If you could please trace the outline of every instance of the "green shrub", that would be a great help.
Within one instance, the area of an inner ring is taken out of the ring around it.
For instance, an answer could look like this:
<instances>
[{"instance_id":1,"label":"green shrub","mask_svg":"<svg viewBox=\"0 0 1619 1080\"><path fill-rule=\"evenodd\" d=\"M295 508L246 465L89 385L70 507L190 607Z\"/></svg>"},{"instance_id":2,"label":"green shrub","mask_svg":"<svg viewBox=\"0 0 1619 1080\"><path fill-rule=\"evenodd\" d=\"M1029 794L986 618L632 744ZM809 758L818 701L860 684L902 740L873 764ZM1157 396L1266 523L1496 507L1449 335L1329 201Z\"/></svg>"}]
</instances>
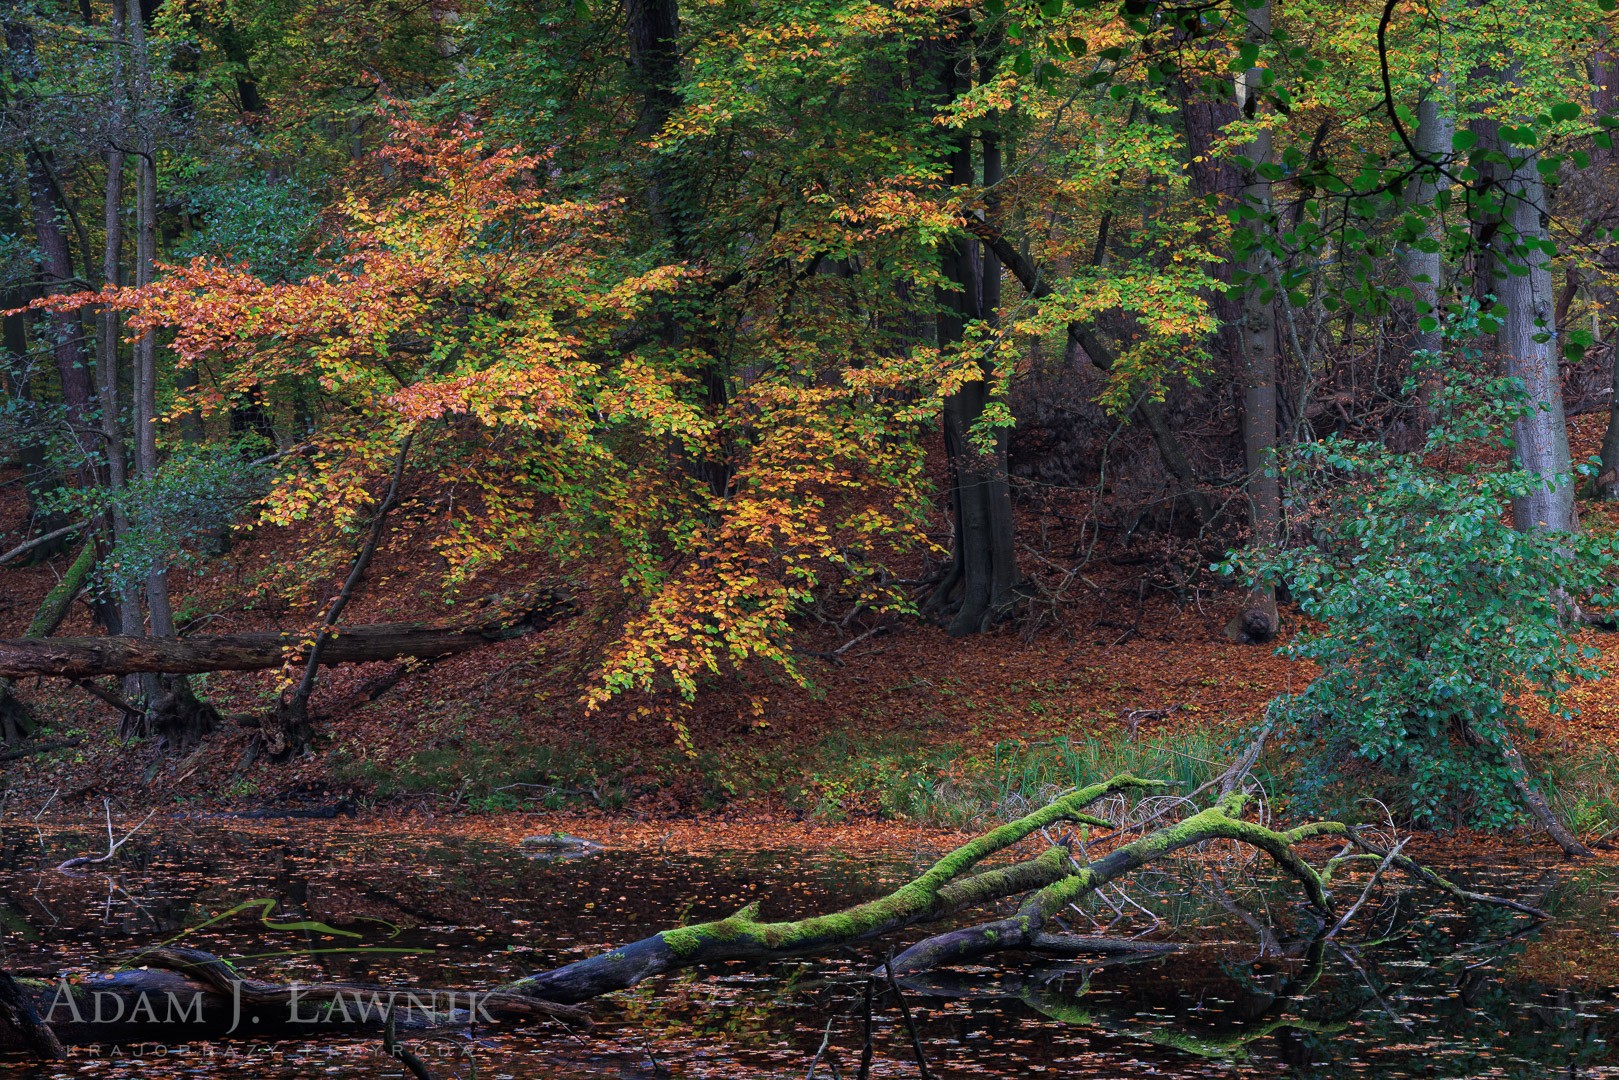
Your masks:
<instances>
[{"instance_id":1,"label":"green shrub","mask_svg":"<svg viewBox=\"0 0 1619 1080\"><path fill-rule=\"evenodd\" d=\"M1296 789L1306 803L1323 798L1333 781L1373 769L1398 780L1406 814L1418 823L1504 826L1519 816L1504 749L1525 731L1517 695L1538 695L1556 716L1567 716L1559 696L1572 680L1596 676L1586 663L1597 654L1578 645L1565 621L1574 602L1600 602L1613 558L1613 537L1515 530L1504 514L1510 501L1548 482L1506 462L1477 464L1478 448L1510 449L1509 426L1530 407L1521 382L1468 372L1481 358L1465 351L1447 361L1444 390L1431 403L1438 418L1419 453L1398 453L1378 444L1330 438L1297 446L1283 463L1292 535L1306 540L1234 555L1220 570L1244 572L1250 581L1284 582L1310 623L1281 652L1319 664L1321 675L1305 690L1272 703L1287 749L1304 756Z\"/></svg>"}]
</instances>

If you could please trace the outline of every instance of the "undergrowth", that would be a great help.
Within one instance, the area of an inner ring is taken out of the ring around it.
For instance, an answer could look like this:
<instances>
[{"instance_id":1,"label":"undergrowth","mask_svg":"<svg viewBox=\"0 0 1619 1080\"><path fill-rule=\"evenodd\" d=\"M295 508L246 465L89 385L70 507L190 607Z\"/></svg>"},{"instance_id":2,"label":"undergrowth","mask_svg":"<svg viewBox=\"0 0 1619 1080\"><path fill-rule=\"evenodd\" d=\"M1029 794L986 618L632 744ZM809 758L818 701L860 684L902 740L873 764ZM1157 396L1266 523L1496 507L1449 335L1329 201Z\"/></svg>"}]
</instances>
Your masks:
<instances>
[{"instance_id":1,"label":"undergrowth","mask_svg":"<svg viewBox=\"0 0 1619 1080\"><path fill-rule=\"evenodd\" d=\"M333 762L342 779L368 787L376 798L429 797L476 812L578 808L711 810L735 802L776 804L799 816L828 821L871 815L967 829L1026 814L1069 790L1124 772L1171 781L1170 793L1188 794L1218 776L1241 749L1213 734L1190 731L1133 740L1123 732L1002 741L987 750L970 751L958 743L923 744L897 733L858 739L841 732L804 747L743 747L700 751L694 760L673 747L629 760L608 757L586 744L562 747L520 742L476 743L421 751L390 766L340 759ZM1619 834L1619 752L1600 750L1554 756L1548 787L1558 813L1581 835ZM1369 770L1314 795L1307 813L1342 819L1411 821L1417 809L1397 779ZM1253 775L1283 816L1300 785L1299 763L1278 748L1262 756Z\"/></svg>"}]
</instances>

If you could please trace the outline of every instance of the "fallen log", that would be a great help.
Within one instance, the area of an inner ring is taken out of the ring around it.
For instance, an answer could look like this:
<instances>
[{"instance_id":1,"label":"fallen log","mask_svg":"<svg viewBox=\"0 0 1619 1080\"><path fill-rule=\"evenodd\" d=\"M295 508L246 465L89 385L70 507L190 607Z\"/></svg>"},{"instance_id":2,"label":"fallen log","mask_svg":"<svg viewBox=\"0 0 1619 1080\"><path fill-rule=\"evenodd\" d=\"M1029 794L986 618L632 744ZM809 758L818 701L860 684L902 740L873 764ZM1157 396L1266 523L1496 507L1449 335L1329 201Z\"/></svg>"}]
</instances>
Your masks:
<instances>
[{"instance_id":1,"label":"fallen log","mask_svg":"<svg viewBox=\"0 0 1619 1080\"><path fill-rule=\"evenodd\" d=\"M1310 822L1285 831L1242 819L1247 795L1240 791L1225 792L1213 805L1175 823L1159 826L1080 863L1074 840L1059 841L1034 858L971 874L979 863L1062 821L1106 827L1121 837L1113 824L1082 812L1088 806L1116 792L1162 787L1163 783L1125 775L1074 792L1029 815L984 834L942 858L921 875L891 894L837 912L788 922L759 922L757 901L725 919L676 928L516 982L502 989L571 1004L630 987L655 975L719 962L786 958L830 950L942 920L966 910L1027 894L1015 915L930 936L892 958L892 971L906 976L1010 950L1064 954L1125 948L1048 930L1062 911L1120 878L1180 851L1223 839L1262 852L1300 885L1323 926L1333 910L1329 890L1334 870L1356 859L1342 854L1316 869L1295 850L1302 841L1327 837L1366 846L1348 825L1334 821ZM1541 919L1550 918L1544 911L1520 903L1463 891L1402 856L1390 862L1420 883L1460 899L1508 907Z\"/></svg>"},{"instance_id":2,"label":"fallen log","mask_svg":"<svg viewBox=\"0 0 1619 1080\"><path fill-rule=\"evenodd\" d=\"M312 634L288 632L252 632L239 634L172 638L113 636L0 640L0 677L47 676L80 679L137 673L187 674L272 669L306 654ZM509 639L550 626L565 614L566 601L559 601L511 622L471 627L426 626L408 623L344 626L326 639L319 660L325 666L411 658L432 659L466 652L494 641Z\"/></svg>"}]
</instances>

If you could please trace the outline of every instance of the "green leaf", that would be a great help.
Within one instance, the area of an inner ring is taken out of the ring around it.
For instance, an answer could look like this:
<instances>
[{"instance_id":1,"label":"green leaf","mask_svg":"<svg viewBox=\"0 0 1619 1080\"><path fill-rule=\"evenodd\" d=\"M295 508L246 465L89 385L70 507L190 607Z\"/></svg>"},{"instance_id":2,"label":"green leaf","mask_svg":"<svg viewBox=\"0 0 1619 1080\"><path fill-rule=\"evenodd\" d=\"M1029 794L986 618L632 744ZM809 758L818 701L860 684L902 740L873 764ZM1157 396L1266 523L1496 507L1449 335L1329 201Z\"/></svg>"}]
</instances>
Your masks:
<instances>
[{"instance_id":1,"label":"green leaf","mask_svg":"<svg viewBox=\"0 0 1619 1080\"><path fill-rule=\"evenodd\" d=\"M1557 122L1567 122L1578 118L1583 111L1580 105L1571 101L1565 101L1552 106L1550 113L1552 119Z\"/></svg>"},{"instance_id":2,"label":"green leaf","mask_svg":"<svg viewBox=\"0 0 1619 1080\"><path fill-rule=\"evenodd\" d=\"M1019 76L1027 76L1033 69L1033 60L1030 51L1026 49L1017 54L1014 59L1013 68L1015 73Z\"/></svg>"},{"instance_id":3,"label":"green leaf","mask_svg":"<svg viewBox=\"0 0 1619 1080\"><path fill-rule=\"evenodd\" d=\"M1452 140L1453 149L1457 151L1463 151L1473 146L1477 141L1477 135L1470 131L1461 130L1455 133Z\"/></svg>"}]
</instances>

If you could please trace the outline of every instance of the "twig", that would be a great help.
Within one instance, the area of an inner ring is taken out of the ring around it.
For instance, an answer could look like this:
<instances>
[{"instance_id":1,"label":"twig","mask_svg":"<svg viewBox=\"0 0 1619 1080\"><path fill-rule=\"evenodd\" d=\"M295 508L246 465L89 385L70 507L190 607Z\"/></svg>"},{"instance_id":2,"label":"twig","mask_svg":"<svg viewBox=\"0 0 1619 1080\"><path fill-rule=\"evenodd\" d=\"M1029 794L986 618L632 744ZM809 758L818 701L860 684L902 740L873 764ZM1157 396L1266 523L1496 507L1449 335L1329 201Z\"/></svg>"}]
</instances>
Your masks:
<instances>
[{"instance_id":1,"label":"twig","mask_svg":"<svg viewBox=\"0 0 1619 1080\"><path fill-rule=\"evenodd\" d=\"M811 1061L806 1080L814 1080L817 1067L821 1057L829 1045L831 1030L836 1017L831 1015L828 1020L821 1043Z\"/></svg>"},{"instance_id":2,"label":"twig","mask_svg":"<svg viewBox=\"0 0 1619 1080\"><path fill-rule=\"evenodd\" d=\"M1394 861L1410 838L1406 837L1401 839L1383 858L1382 862L1374 871L1358 899L1344 914L1325 936L1325 940L1331 941L1365 903L1379 878Z\"/></svg>"},{"instance_id":3,"label":"twig","mask_svg":"<svg viewBox=\"0 0 1619 1080\"><path fill-rule=\"evenodd\" d=\"M841 656L856 645L875 636L888 632L890 627L885 624L881 624L853 638L834 650L811 650L808 654L828 661L836 665L841 665Z\"/></svg>"},{"instance_id":4,"label":"twig","mask_svg":"<svg viewBox=\"0 0 1619 1080\"><path fill-rule=\"evenodd\" d=\"M895 995L907 1028L922 1080L934 1080L925 1059L919 1037L909 1008L892 970L892 952L885 956L884 968L889 985Z\"/></svg>"}]
</instances>

